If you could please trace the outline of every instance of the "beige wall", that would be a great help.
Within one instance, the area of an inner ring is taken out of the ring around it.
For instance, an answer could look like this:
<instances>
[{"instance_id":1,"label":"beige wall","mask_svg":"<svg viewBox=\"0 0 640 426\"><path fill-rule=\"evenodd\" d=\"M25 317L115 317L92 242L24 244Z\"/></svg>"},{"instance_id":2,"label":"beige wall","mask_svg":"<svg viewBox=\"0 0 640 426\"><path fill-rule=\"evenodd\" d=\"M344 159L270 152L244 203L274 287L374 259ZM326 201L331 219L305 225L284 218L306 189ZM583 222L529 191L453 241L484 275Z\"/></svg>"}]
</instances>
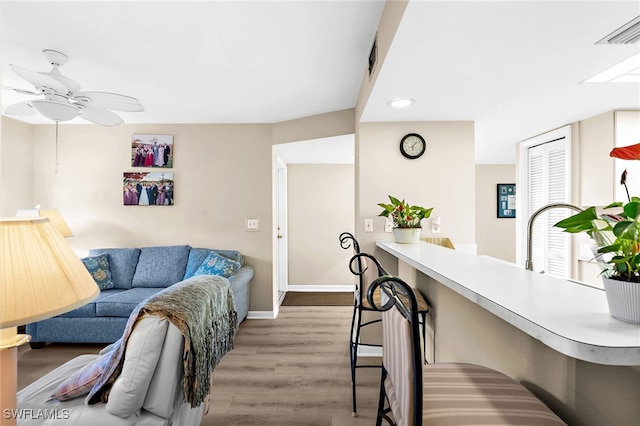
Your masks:
<instances>
[{"instance_id":1,"label":"beige wall","mask_svg":"<svg viewBox=\"0 0 640 426\"><path fill-rule=\"evenodd\" d=\"M353 285L353 276L347 269L348 261L352 254L352 250L344 250L339 246L338 237L341 232L353 232L354 206L353 188L354 184L354 166L346 164L291 164L287 166L288 186L288 249L289 285Z\"/></svg>"},{"instance_id":2,"label":"beige wall","mask_svg":"<svg viewBox=\"0 0 640 426\"><path fill-rule=\"evenodd\" d=\"M394 37L408 4L408 0L388 0L385 4L377 29L377 53L378 61L373 73L369 75L368 67L364 72L358 96L357 104L355 110L355 119L359 122L378 75L391 46ZM371 43L373 46L373 39Z\"/></svg>"},{"instance_id":3,"label":"beige wall","mask_svg":"<svg viewBox=\"0 0 640 426\"><path fill-rule=\"evenodd\" d=\"M360 123L356 139L356 215L355 230L363 251L372 251L376 240L392 240L392 234L384 232L385 219L377 216L382 209L376 204L388 201L388 195L403 198L408 202L428 208L433 206L432 216L441 216L441 234L432 235L429 219L423 221L422 236L437 236L448 237L455 243L475 243L475 186L474 127L473 122L390 122L386 123ZM413 132L420 133L425 139L427 144L426 153L418 159L409 160L402 156L399 150L399 142L404 135ZM364 218L374 218L374 233L364 233Z\"/></svg>"},{"instance_id":4,"label":"beige wall","mask_svg":"<svg viewBox=\"0 0 640 426\"><path fill-rule=\"evenodd\" d=\"M343 135L353 134L355 124L354 109L347 109L314 116L296 119L273 124L273 143L277 144L302 141L320 138Z\"/></svg>"},{"instance_id":5,"label":"beige wall","mask_svg":"<svg viewBox=\"0 0 640 426\"><path fill-rule=\"evenodd\" d=\"M32 155L31 126L20 121L3 117L1 129L2 138L0 140L0 217L14 216L18 208L31 208L35 206L32 200L32 172L33 168L32 161Z\"/></svg>"},{"instance_id":6,"label":"beige wall","mask_svg":"<svg viewBox=\"0 0 640 426\"><path fill-rule=\"evenodd\" d=\"M2 164L0 179L2 216L13 216L17 208L38 205L59 209L76 235L67 240L81 257L93 247L135 247L169 244L188 244L195 247L227 248L241 251L257 272L253 280L250 310L255 311L273 311L272 262L272 146L274 142L288 141L294 138L306 139L354 133L353 109L276 124L129 124L108 128L92 125L60 124L59 129L59 171L55 174L55 125L31 125L3 117L0 151ZM174 134L174 168L166 171L174 173L176 205L169 207L124 206L122 198L122 172L135 170L130 166L130 138L133 133ZM244 217L260 217L261 226L260 232L245 232Z\"/></svg>"},{"instance_id":7,"label":"beige wall","mask_svg":"<svg viewBox=\"0 0 640 426\"><path fill-rule=\"evenodd\" d=\"M497 218L497 183L515 183L516 179L515 172L515 165L495 165L477 164L475 176L476 184L475 206L476 220L476 232L477 254L486 255L516 263L516 220L509 218Z\"/></svg>"},{"instance_id":8,"label":"beige wall","mask_svg":"<svg viewBox=\"0 0 640 426\"><path fill-rule=\"evenodd\" d=\"M572 149L576 151L573 162L574 170L572 171L573 187L579 188L579 192L574 195L574 200L578 205L587 206L597 205L604 206L614 201L613 194L615 182L614 161L608 154L615 145L614 118L614 112L607 112L576 123L578 130L578 138L574 137Z\"/></svg>"}]
</instances>

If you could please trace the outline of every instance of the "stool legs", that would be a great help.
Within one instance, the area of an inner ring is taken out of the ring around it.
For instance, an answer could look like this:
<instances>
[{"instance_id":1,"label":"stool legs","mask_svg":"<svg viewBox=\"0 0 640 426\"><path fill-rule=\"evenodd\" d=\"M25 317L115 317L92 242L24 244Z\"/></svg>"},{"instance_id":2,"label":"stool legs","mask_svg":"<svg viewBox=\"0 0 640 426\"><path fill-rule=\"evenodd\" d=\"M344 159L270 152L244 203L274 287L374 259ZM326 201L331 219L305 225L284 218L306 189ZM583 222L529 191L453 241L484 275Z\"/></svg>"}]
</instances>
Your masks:
<instances>
[{"instance_id":1,"label":"stool legs","mask_svg":"<svg viewBox=\"0 0 640 426\"><path fill-rule=\"evenodd\" d=\"M360 316L358 312L358 306L354 304L354 307L349 337L350 367L351 371L352 399L352 416L357 418L356 399L356 377L355 368L357 360L357 343L359 339L359 334ZM358 324L357 328L354 328L356 324L356 316L358 316ZM355 343L354 340L354 329L356 332Z\"/></svg>"}]
</instances>

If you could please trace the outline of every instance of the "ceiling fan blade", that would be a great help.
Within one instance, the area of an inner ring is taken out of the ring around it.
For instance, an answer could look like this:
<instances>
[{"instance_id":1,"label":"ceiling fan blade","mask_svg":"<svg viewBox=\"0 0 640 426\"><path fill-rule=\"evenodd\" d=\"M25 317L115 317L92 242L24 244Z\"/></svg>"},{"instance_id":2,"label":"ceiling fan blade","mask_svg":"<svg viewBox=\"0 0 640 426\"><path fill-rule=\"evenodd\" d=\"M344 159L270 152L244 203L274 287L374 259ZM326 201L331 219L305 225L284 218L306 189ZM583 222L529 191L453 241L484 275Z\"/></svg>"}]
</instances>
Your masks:
<instances>
[{"instance_id":1,"label":"ceiling fan blade","mask_svg":"<svg viewBox=\"0 0 640 426\"><path fill-rule=\"evenodd\" d=\"M84 119L88 121L108 127L118 125L124 122L119 116L112 112L106 109L89 105L80 104L81 106L81 112L79 116Z\"/></svg>"},{"instance_id":2,"label":"ceiling fan blade","mask_svg":"<svg viewBox=\"0 0 640 426\"><path fill-rule=\"evenodd\" d=\"M61 74L58 69L54 69L47 73L39 73L53 78L66 87L67 92L74 93L80 91L81 85L75 81Z\"/></svg>"},{"instance_id":3,"label":"ceiling fan blade","mask_svg":"<svg viewBox=\"0 0 640 426\"><path fill-rule=\"evenodd\" d=\"M5 90L11 90L17 93L23 94L34 95L39 95L43 93L41 92L36 92L28 90L15 87L2 85L2 89Z\"/></svg>"},{"instance_id":4,"label":"ceiling fan blade","mask_svg":"<svg viewBox=\"0 0 640 426\"><path fill-rule=\"evenodd\" d=\"M5 109L5 114L12 115L31 115L36 114L36 112L27 101L25 101L10 105L10 106Z\"/></svg>"},{"instance_id":5,"label":"ceiling fan blade","mask_svg":"<svg viewBox=\"0 0 640 426\"><path fill-rule=\"evenodd\" d=\"M68 92L66 86L48 74L34 71L16 65L10 64L9 66L20 76L32 84L38 89L47 88L52 90L59 94L67 94Z\"/></svg>"},{"instance_id":6,"label":"ceiling fan blade","mask_svg":"<svg viewBox=\"0 0 640 426\"><path fill-rule=\"evenodd\" d=\"M138 99L129 96L107 92L87 91L74 94L73 98L78 100L83 104L90 104L93 106L122 111L140 112L145 109Z\"/></svg>"}]
</instances>

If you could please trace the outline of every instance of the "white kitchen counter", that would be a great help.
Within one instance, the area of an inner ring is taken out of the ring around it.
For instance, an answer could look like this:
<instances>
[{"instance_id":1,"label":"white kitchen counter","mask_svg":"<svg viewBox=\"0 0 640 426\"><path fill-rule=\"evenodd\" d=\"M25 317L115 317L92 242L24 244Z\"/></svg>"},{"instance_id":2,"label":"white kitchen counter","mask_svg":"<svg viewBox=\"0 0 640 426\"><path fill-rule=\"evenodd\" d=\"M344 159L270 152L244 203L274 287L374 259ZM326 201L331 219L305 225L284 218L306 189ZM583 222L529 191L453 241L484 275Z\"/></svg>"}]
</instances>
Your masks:
<instances>
[{"instance_id":1,"label":"white kitchen counter","mask_svg":"<svg viewBox=\"0 0 640 426\"><path fill-rule=\"evenodd\" d=\"M605 294L603 290L529 271L514 264L486 256L478 256L423 242L416 244L399 244L386 241L377 241L377 246L471 301L548 346L565 355L580 360L603 365L640 366L640 325L630 324L614 319L609 313Z\"/></svg>"}]
</instances>

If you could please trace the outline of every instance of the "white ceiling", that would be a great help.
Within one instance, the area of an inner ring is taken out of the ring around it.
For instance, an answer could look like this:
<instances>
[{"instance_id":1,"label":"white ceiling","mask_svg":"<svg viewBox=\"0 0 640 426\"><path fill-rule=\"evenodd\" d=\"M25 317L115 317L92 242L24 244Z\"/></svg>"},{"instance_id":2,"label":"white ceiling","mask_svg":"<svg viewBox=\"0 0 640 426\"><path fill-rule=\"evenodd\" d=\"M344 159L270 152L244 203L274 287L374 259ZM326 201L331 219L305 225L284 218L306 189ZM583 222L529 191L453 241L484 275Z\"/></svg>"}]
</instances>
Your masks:
<instances>
[{"instance_id":1,"label":"white ceiling","mask_svg":"<svg viewBox=\"0 0 640 426\"><path fill-rule=\"evenodd\" d=\"M129 123L271 123L354 107L367 64L368 55L384 3L380 1L284 1L108 2L6 1L0 1L0 71L3 86L32 88L7 67L11 63L42 72L50 69L40 51L46 48L60 50L70 57L60 71L82 84L84 90L110 91L140 98L146 109L141 113L118 113ZM507 163L515 161L515 143L548 130L613 109L640 109L640 84L579 84L585 79L640 50L640 43L628 46L595 45L602 37L640 14L639 1L501 1L440 2L411 0L363 113L362 121L474 120L476 124L476 161L480 163ZM404 110L391 110L385 103L398 95L414 97L416 104ZM2 108L31 97L2 90Z\"/></svg>"}]
</instances>

